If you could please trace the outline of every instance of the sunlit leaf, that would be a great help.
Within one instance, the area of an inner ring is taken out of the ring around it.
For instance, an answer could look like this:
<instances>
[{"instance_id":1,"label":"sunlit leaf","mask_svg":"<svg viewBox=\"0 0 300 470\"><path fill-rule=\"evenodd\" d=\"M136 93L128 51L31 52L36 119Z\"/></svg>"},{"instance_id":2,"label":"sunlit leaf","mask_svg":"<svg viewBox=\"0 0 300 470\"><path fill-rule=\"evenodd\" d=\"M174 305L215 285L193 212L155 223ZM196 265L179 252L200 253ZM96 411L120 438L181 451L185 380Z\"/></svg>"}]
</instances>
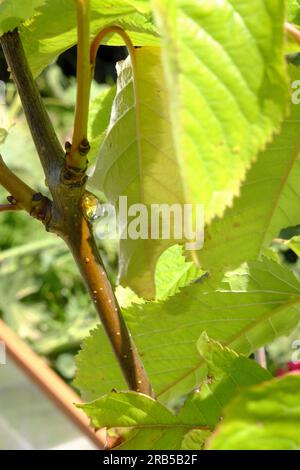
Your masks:
<instances>
[{"instance_id":1,"label":"sunlit leaf","mask_svg":"<svg viewBox=\"0 0 300 470\"><path fill-rule=\"evenodd\" d=\"M77 40L76 23L76 10L74 0L44 0L46 4L37 10L39 14L22 26L21 31L21 36L29 62L34 75L37 75L61 53L76 44ZM149 11L145 6L147 2L142 1L140 2L121 0L91 0L91 34L93 37L106 26L115 25L122 27L129 35L135 45L154 44L158 44L158 38ZM122 40L117 34L106 38L106 42L112 45L124 45Z\"/></svg>"},{"instance_id":2,"label":"sunlit leaf","mask_svg":"<svg viewBox=\"0 0 300 470\"><path fill-rule=\"evenodd\" d=\"M226 207L232 205L233 197L239 194L240 183L244 180L246 171L279 126L286 108L287 90L284 59L284 39L283 35L284 3L280 0L206 0L202 1L186 0L153 0L158 26L163 38L163 55L166 75L171 94L171 113L178 157L184 177L186 198L191 202L204 204L206 221L210 221L216 215L221 215Z\"/></svg>"},{"instance_id":3,"label":"sunlit leaf","mask_svg":"<svg viewBox=\"0 0 300 470\"><path fill-rule=\"evenodd\" d=\"M23 21L27 19L32 17L35 13L35 9L40 6L44 4L46 0L0 0L0 35L4 34L5 32L10 31L17 27Z\"/></svg>"},{"instance_id":4,"label":"sunlit leaf","mask_svg":"<svg viewBox=\"0 0 300 470\"><path fill-rule=\"evenodd\" d=\"M225 409L224 420L220 425L210 443L209 449L230 450L300 450L300 435L299 431L300 415L300 376L290 375L253 387L237 396Z\"/></svg>"},{"instance_id":5,"label":"sunlit leaf","mask_svg":"<svg viewBox=\"0 0 300 470\"><path fill-rule=\"evenodd\" d=\"M208 366L208 374L207 379L201 386L200 391L193 394L189 397L176 415L161 404L148 397L132 392L115 392L100 398L93 402L81 406L92 420L93 427L113 427L129 429L130 433L124 443L120 445L118 449L149 449L201 449L210 432L219 421L221 416L223 406L231 400L235 392L246 386L259 383L270 378L270 374L253 361L241 356L208 339L207 335L203 335L198 343L199 351Z\"/></svg>"},{"instance_id":6,"label":"sunlit leaf","mask_svg":"<svg viewBox=\"0 0 300 470\"><path fill-rule=\"evenodd\" d=\"M134 392L114 392L88 404L80 405L91 419L93 426L97 427L101 427L105 426L110 427L127 428L131 431L129 439L119 446L119 449L126 450L136 450L144 449L148 450L181 449L181 445L185 436L193 427L190 421L175 415L163 405L156 401L144 395L138 394ZM201 416L198 418L193 414L194 427L201 423Z\"/></svg>"},{"instance_id":7,"label":"sunlit leaf","mask_svg":"<svg viewBox=\"0 0 300 470\"><path fill-rule=\"evenodd\" d=\"M127 208L140 204L146 212L146 233L141 233L139 238L135 239L129 233L133 218L128 216L128 222L124 221L120 229L120 238L119 280L122 285L131 287L140 297L155 298L155 287L154 274L157 261L162 252L170 245L180 242L183 237L176 241L171 229L169 239L155 239L150 235L153 225L149 216L151 205L176 204L181 205L185 202L172 139L172 133L168 109L168 94L165 87L160 58L160 49L155 47L144 47L136 50L135 70L135 86L130 58L119 65L117 91L112 111L110 123L99 153L95 172L91 181L94 186L104 192L109 201L115 205L120 214L119 197L127 197ZM138 231L143 229L137 227Z\"/></svg>"},{"instance_id":8,"label":"sunlit leaf","mask_svg":"<svg viewBox=\"0 0 300 470\"><path fill-rule=\"evenodd\" d=\"M165 251L158 260L155 273L156 295L156 300L163 300L179 291L183 287L193 282L200 280L205 273L194 265L195 264L186 260L183 254L183 246L175 245Z\"/></svg>"},{"instance_id":9,"label":"sunlit leaf","mask_svg":"<svg viewBox=\"0 0 300 470\"><path fill-rule=\"evenodd\" d=\"M290 116L285 119L281 131L259 156L257 161L250 170L245 181L242 186L240 197L234 201L233 209L228 209L222 219L217 219L205 230L205 241L203 249L199 251L199 257L204 268L208 270L212 276L222 276L222 272L237 268L242 262L260 258L272 239L277 237L281 229L299 224L300 220L299 208L300 188L299 183L300 161L299 137L300 105L295 103L291 107ZM300 78L300 71L298 67L290 66L289 70L292 83ZM296 87L293 91L299 93Z\"/></svg>"},{"instance_id":10,"label":"sunlit leaf","mask_svg":"<svg viewBox=\"0 0 300 470\"><path fill-rule=\"evenodd\" d=\"M91 148L88 155L90 165L94 163L97 157L108 125L110 120L110 117L113 101L116 91L116 87L114 86L112 87L104 87L96 97L96 98L92 100L89 110L88 131L88 138Z\"/></svg>"},{"instance_id":11,"label":"sunlit leaf","mask_svg":"<svg viewBox=\"0 0 300 470\"><path fill-rule=\"evenodd\" d=\"M195 266L192 262L188 262L183 255L183 246L175 245L166 250L161 256L158 261L155 272L156 300L163 300L176 293L183 287L193 282L200 282L202 276L206 276L204 272ZM116 294L120 305L123 308L129 307L132 303L143 303L144 299L140 298L129 288L124 288L119 285L116 290Z\"/></svg>"},{"instance_id":12,"label":"sunlit leaf","mask_svg":"<svg viewBox=\"0 0 300 470\"><path fill-rule=\"evenodd\" d=\"M204 361L200 359L195 345L202 332L206 331L209 337L241 353L248 355L259 347L272 341L277 337L288 334L296 327L300 319L300 286L298 281L288 269L272 261L266 260L262 262L254 262L227 276L221 284L209 280L183 288L181 292L163 302L155 302L133 306L123 312L136 343L157 396L165 400L183 395L199 385L205 373ZM100 326L87 339L78 358L78 373L76 384L81 390L85 399L95 399L112 388L122 390L126 387L103 330Z\"/></svg>"}]
</instances>

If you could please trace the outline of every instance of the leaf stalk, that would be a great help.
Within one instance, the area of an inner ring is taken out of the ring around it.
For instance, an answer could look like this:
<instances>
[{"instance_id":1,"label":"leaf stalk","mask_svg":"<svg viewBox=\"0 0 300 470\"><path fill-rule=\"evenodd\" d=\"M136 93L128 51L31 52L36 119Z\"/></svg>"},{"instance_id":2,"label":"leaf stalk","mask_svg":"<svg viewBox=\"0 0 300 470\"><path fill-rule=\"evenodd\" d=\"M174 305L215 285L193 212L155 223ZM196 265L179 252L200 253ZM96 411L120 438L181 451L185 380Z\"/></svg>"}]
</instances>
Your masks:
<instances>
[{"instance_id":1,"label":"leaf stalk","mask_svg":"<svg viewBox=\"0 0 300 470\"><path fill-rule=\"evenodd\" d=\"M86 156L89 150L89 146L87 138L87 132L90 96L91 76L91 66L89 58L90 42L90 0L76 0L78 41L77 42L77 92L74 125L72 143L66 154L66 166L72 169L80 169L83 176L88 164Z\"/></svg>"}]
</instances>

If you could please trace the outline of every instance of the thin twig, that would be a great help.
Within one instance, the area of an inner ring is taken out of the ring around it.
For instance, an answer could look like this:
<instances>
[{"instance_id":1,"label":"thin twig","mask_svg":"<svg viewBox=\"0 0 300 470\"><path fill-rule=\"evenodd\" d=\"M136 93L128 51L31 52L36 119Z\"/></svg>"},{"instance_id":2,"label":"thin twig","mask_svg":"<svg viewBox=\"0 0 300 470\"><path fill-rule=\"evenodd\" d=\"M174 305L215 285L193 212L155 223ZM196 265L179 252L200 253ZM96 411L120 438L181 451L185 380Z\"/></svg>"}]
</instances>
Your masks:
<instances>
[{"instance_id":1,"label":"thin twig","mask_svg":"<svg viewBox=\"0 0 300 470\"><path fill-rule=\"evenodd\" d=\"M91 45L90 52L90 62L92 67L92 71L94 71L98 49L102 42L105 37L110 34L116 34L120 36L123 40L126 46L131 57L133 68L135 64L135 49L129 37L125 31L121 28L117 26L109 26L100 31L96 36L93 41Z\"/></svg>"},{"instance_id":2,"label":"thin twig","mask_svg":"<svg viewBox=\"0 0 300 470\"><path fill-rule=\"evenodd\" d=\"M21 210L21 208L16 205L12 204L1 204L0 207L0 212L7 212Z\"/></svg>"},{"instance_id":3,"label":"thin twig","mask_svg":"<svg viewBox=\"0 0 300 470\"><path fill-rule=\"evenodd\" d=\"M262 347L258 349L257 350L255 353L255 359L258 364L265 369L267 369L267 361L266 352L264 347Z\"/></svg>"},{"instance_id":4,"label":"thin twig","mask_svg":"<svg viewBox=\"0 0 300 470\"><path fill-rule=\"evenodd\" d=\"M287 22L286 21L284 26L287 34L287 35L297 42L299 45L300 43L300 31L292 24Z\"/></svg>"}]
</instances>

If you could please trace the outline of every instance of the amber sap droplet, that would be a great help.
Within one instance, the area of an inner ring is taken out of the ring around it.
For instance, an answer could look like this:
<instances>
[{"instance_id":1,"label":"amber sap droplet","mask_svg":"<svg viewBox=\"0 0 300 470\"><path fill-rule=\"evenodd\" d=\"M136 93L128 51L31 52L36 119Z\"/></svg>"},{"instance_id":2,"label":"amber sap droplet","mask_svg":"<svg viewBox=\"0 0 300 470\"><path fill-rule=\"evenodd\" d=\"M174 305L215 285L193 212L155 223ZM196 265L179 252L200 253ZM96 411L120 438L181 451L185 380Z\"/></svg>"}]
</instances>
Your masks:
<instances>
[{"instance_id":1,"label":"amber sap droplet","mask_svg":"<svg viewBox=\"0 0 300 470\"><path fill-rule=\"evenodd\" d=\"M81 203L82 210L85 217L89 222L92 222L98 218L101 211L101 205L95 195L89 192L86 192L82 198Z\"/></svg>"},{"instance_id":2,"label":"amber sap droplet","mask_svg":"<svg viewBox=\"0 0 300 470\"><path fill-rule=\"evenodd\" d=\"M87 256L85 259L86 264L87 263L91 262L90 261L90 260Z\"/></svg>"}]
</instances>

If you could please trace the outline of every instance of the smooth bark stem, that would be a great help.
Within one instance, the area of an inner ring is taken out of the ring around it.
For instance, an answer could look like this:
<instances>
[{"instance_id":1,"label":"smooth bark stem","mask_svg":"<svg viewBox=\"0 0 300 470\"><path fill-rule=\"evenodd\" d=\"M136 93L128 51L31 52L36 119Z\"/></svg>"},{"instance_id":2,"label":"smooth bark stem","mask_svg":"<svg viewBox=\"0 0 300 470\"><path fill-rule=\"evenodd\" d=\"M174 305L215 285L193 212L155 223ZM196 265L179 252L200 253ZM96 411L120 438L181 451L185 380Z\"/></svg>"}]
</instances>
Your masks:
<instances>
[{"instance_id":1,"label":"smooth bark stem","mask_svg":"<svg viewBox=\"0 0 300 470\"><path fill-rule=\"evenodd\" d=\"M66 240L88 289L104 328L107 334L120 365L128 385L130 389L152 396L154 395L144 368L121 313L119 306L114 294L106 273L92 234L92 228L89 223L83 218L80 223L78 228Z\"/></svg>"},{"instance_id":2,"label":"smooth bark stem","mask_svg":"<svg viewBox=\"0 0 300 470\"><path fill-rule=\"evenodd\" d=\"M62 166L64 158L64 153L61 145L58 140L49 117L47 113L27 62L22 44L17 31L5 33L0 39L5 57L11 72L19 94L30 130L38 153L48 181L53 177L57 178L57 169Z\"/></svg>"},{"instance_id":3,"label":"smooth bark stem","mask_svg":"<svg viewBox=\"0 0 300 470\"><path fill-rule=\"evenodd\" d=\"M16 200L29 214L32 209L32 203L33 197L36 192L25 183L8 168L0 155L0 183ZM10 210L17 206L5 205L12 208Z\"/></svg>"},{"instance_id":4,"label":"smooth bark stem","mask_svg":"<svg viewBox=\"0 0 300 470\"><path fill-rule=\"evenodd\" d=\"M13 204L1 204L0 207L0 212L7 212L20 210L21 209L17 206Z\"/></svg>"},{"instance_id":5,"label":"smooth bark stem","mask_svg":"<svg viewBox=\"0 0 300 470\"><path fill-rule=\"evenodd\" d=\"M133 45L131 40L126 32L121 28L117 26L108 26L99 32L94 39L91 45L90 50L90 62L92 67L92 71L94 71L96 60L98 49L102 42L105 37L110 34L116 34L120 36L123 40L126 46L131 57L132 64L133 68L135 64L135 49Z\"/></svg>"}]
</instances>

